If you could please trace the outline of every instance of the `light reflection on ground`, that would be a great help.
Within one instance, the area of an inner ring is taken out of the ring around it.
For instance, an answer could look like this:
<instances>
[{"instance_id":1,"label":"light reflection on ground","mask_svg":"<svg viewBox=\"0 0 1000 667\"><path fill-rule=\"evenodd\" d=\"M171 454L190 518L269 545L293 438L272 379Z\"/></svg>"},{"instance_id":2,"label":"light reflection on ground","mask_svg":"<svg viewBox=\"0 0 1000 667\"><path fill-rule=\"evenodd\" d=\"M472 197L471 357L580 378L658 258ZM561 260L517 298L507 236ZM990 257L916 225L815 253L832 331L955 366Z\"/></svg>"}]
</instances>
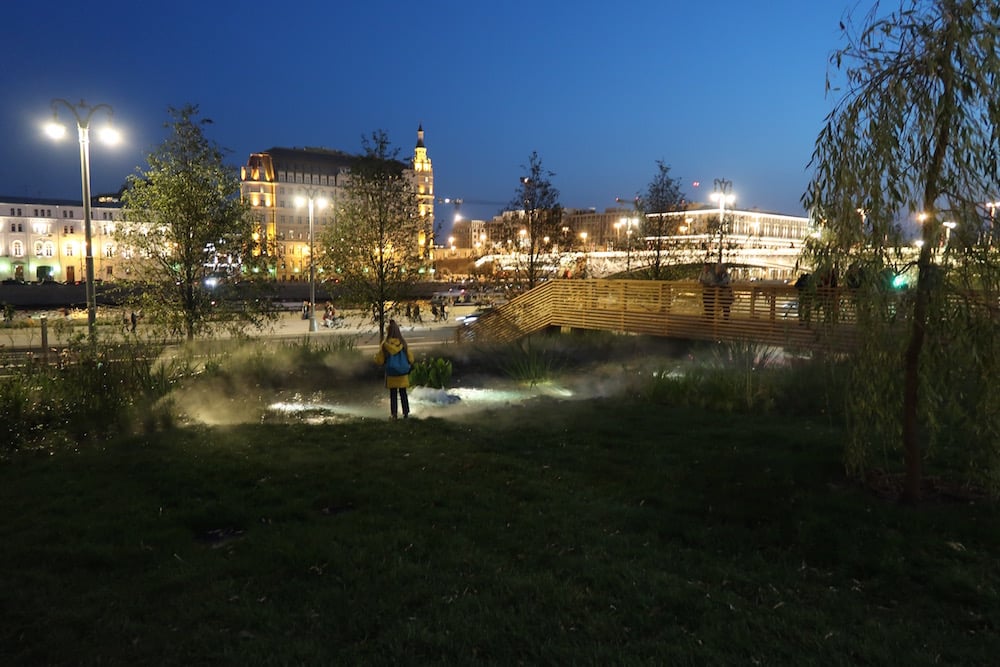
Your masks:
<instances>
[{"instance_id":1,"label":"light reflection on ground","mask_svg":"<svg viewBox=\"0 0 1000 667\"><path fill-rule=\"evenodd\" d=\"M550 383L532 387L474 388L460 387L444 390L421 387L411 387L408 392L412 417L460 417L486 409L520 404L526 401L541 397L568 399L574 395L571 390ZM267 405L261 421L295 422L313 424L329 424L360 418L385 418L389 415L387 390L381 389L377 396L365 396L354 393L337 398L320 392L307 397L297 393Z\"/></svg>"}]
</instances>

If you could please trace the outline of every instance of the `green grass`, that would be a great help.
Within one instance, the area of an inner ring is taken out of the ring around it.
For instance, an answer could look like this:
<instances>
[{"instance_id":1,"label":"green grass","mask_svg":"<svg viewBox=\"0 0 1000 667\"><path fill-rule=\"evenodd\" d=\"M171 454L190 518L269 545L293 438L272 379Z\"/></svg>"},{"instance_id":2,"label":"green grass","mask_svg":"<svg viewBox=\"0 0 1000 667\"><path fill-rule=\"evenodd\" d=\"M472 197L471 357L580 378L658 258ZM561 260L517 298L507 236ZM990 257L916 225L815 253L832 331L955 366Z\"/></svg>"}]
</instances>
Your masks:
<instances>
[{"instance_id":1,"label":"green grass","mask_svg":"<svg viewBox=\"0 0 1000 667\"><path fill-rule=\"evenodd\" d=\"M458 420L359 421L332 426L268 425L175 430L72 452L22 452L0 464L0 638L5 664L141 665L242 664L453 664L706 665L993 664L1000 653L1000 536L995 505L931 501L913 509L889 503L843 480L841 433L813 422L744 416L728 418L690 408L673 409L621 398L574 402L544 401Z\"/></svg>"}]
</instances>

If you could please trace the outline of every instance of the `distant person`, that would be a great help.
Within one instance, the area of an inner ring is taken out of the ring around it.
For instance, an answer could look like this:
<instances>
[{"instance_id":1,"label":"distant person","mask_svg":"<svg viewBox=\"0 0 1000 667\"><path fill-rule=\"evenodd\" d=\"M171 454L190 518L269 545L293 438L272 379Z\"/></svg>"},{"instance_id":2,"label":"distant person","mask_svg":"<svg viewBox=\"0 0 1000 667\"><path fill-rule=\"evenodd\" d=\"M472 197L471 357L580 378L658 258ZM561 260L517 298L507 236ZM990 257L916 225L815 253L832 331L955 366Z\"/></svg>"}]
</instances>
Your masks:
<instances>
[{"instance_id":1,"label":"distant person","mask_svg":"<svg viewBox=\"0 0 1000 667\"><path fill-rule=\"evenodd\" d=\"M813 299L815 295L815 285L813 277L810 273L802 273L795 282L794 286L798 293L797 315L800 322L808 324L811 318Z\"/></svg>"},{"instance_id":2,"label":"distant person","mask_svg":"<svg viewBox=\"0 0 1000 667\"><path fill-rule=\"evenodd\" d=\"M699 282L702 288L703 311L706 318L713 319L715 314L716 292L716 281L715 270L713 266L710 262L705 262L702 270L699 276Z\"/></svg>"},{"instance_id":3,"label":"distant person","mask_svg":"<svg viewBox=\"0 0 1000 667\"><path fill-rule=\"evenodd\" d=\"M130 315L130 329L131 333L135 333L137 325L138 319L137 313L133 310Z\"/></svg>"},{"instance_id":4,"label":"distant person","mask_svg":"<svg viewBox=\"0 0 1000 667\"><path fill-rule=\"evenodd\" d=\"M731 277L727 265L720 262L715 266L715 283L718 291L717 296L722 312L724 318L729 319L731 308L734 298L733 289L731 285Z\"/></svg>"},{"instance_id":5,"label":"distant person","mask_svg":"<svg viewBox=\"0 0 1000 667\"><path fill-rule=\"evenodd\" d=\"M409 385L409 375L414 360L398 324L395 319L390 319L385 338L375 356L375 362L379 365L384 367L385 375L385 385L390 391L390 411L392 419L398 419L398 403L402 408L403 418L407 418L410 412L408 402L407 389Z\"/></svg>"}]
</instances>

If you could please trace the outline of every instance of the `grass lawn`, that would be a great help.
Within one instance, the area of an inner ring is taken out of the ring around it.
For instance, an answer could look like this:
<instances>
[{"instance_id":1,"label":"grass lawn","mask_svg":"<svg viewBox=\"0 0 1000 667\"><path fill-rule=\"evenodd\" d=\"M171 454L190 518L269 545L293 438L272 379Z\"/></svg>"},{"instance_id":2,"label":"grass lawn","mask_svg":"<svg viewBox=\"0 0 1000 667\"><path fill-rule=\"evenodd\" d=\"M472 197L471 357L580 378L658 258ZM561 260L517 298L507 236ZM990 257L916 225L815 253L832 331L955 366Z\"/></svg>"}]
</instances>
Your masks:
<instances>
[{"instance_id":1,"label":"grass lawn","mask_svg":"<svg viewBox=\"0 0 1000 667\"><path fill-rule=\"evenodd\" d=\"M74 452L22 453L0 464L0 643L4 665L86 665L305 664L850 665L995 664L1000 658L1000 529L995 505L932 499L917 508L898 506L842 480L838 432L818 423L681 411L622 398L566 402L546 400L481 414L473 420L363 420L337 425L264 425L181 429Z\"/></svg>"}]
</instances>

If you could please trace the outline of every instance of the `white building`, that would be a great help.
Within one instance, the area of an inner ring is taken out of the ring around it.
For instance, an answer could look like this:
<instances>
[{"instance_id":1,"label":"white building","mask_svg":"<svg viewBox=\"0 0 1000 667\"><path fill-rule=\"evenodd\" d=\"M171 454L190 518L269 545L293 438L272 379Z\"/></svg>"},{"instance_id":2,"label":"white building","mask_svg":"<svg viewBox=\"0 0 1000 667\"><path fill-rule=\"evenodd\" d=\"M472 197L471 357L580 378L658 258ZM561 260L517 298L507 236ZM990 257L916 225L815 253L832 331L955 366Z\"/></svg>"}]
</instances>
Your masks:
<instances>
[{"instance_id":1,"label":"white building","mask_svg":"<svg viewBox=\"0 0 1000 667\"><path fill-rule=\"evenodd\" d=\"M71 283L85 280L85 229L82 200L36 199L0 196L0 279L33 282L48 280ZM114 196L98 196L93 199L91 207L93 253L96 279L111 280L115 277L116 246L112 237L115 221L119 219L120 203Z\"/></svg>"}]
</instances>

